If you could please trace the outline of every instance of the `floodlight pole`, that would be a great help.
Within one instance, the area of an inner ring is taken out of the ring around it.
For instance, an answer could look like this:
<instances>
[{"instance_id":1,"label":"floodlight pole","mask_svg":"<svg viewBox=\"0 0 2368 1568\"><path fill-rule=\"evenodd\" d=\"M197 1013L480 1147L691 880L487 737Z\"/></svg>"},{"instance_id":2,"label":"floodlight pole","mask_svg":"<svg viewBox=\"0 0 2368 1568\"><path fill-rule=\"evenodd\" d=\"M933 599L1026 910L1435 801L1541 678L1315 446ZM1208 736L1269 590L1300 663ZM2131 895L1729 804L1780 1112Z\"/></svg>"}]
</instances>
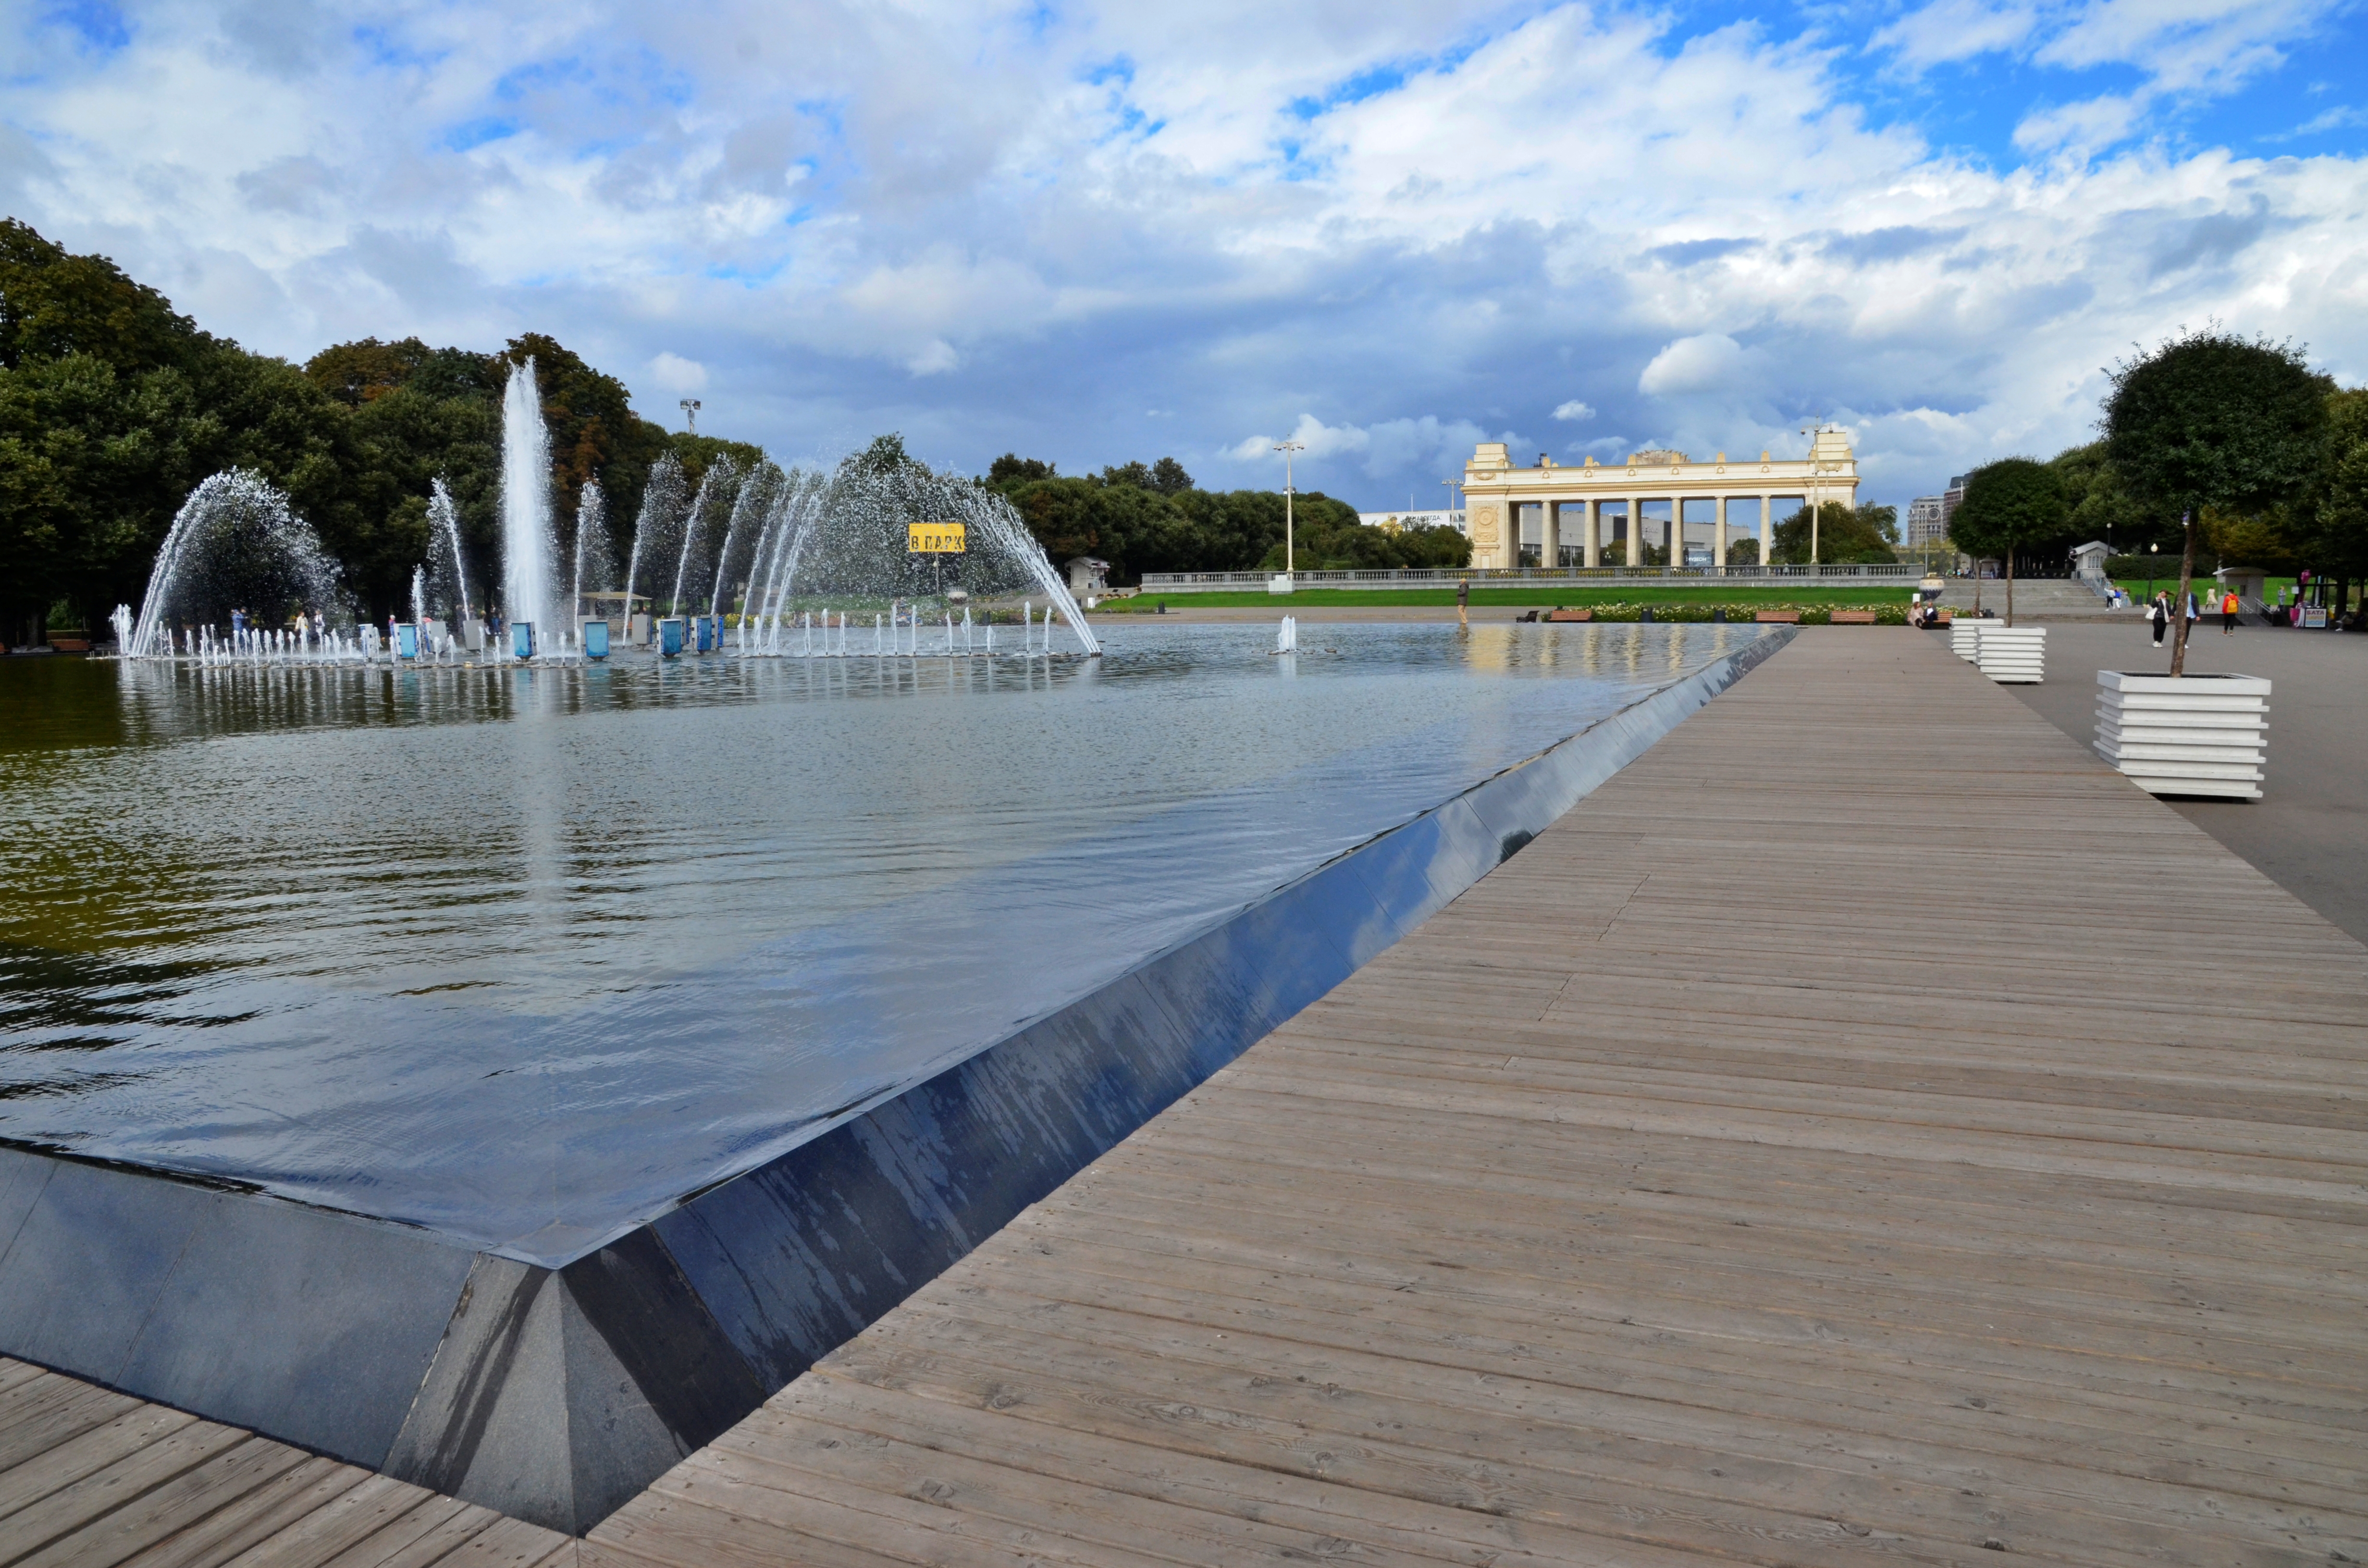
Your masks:
<instances>
[{"instance_id":1,"label":"floodlight pole","mask_svg":"<svg viewBox=\"0 0 2368 1568\"><path fill-rule=\"evenodd\" d=\"M1304 449L1304 444L1292 440L1274 445L1272 449L1284 454L1286 459L1286 578L1295 578L1295 552L1293 530L1292 467L1292 454Z\"/></svg>"}]
</instances>

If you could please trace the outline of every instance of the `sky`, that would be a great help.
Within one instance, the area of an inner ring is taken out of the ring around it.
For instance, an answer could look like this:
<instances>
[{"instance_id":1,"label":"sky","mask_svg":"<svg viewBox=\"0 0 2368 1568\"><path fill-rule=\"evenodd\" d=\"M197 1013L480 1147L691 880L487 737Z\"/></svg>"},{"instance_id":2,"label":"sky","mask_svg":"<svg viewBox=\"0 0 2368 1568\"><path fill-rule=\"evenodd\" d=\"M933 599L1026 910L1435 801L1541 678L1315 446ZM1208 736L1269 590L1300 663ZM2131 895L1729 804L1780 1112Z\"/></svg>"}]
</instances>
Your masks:
<instances>
[{"instance_id":1,"label":"sky","mask_svg":"<svg viewBox=\"0 0 2368 1568\"><path fill-rule=\"evenodd\" d=\"M1901 505L1980 461L2091 440L2110 366L2179 330L2210 324L2294 341L2347 385L2368 381L2368 0L1849 0L1813 7L1132 0L1126 5L560 0L533 4L0 2L0 208L76 250L105 253L215 332L291 359L365 335L491 349L521 331L547 332L628 382L643 415L679 426L678 398L700 398L701 431L760 442L785 462L825 460L888 429L933 463L975 473L1006 450L1080 471L1173 454L1207 487L1280 486L1279 440L1301 441L1295 481L1373 509L1440 506L1477 440L1573 463L1649 447L1800 456L1816 419L1850 430L1873 500Z\"/></svg>"}]
</instances>

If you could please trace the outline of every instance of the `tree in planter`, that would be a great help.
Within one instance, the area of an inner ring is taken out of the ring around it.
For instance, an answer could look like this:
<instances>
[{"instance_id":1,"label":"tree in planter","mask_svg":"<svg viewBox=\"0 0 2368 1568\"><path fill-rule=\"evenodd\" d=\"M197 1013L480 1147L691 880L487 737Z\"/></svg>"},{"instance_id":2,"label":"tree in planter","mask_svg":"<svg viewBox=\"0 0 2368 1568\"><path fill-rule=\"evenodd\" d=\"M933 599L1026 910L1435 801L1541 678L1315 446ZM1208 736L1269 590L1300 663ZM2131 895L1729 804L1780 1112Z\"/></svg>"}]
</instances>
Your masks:
<instances>
[{"instance_id":1,"label":"tree in planter","mask_svg":"<svg viewBox=\"0 0 2368 1568\"><path fill-rule=\"evenodd\" d=\"M2192 586L2200 514L2207 505L2232 513L2260 512L2300 494L2317 474L2324 456L2329 381L2310 371L2302 350L2292 345L2239 337L2213 326L2169 339L2153 351L2114 367L2102 422L2108 457L2126 490L2142 504L2182 516L2184 536L2170 676L2182 676L2190 628L2185 609Z\"/></svg>"},{"instance_id":2,"label":"tree in planter","mask_svg":"<svg viewBox=\"0 0 2368 1568\"><path fill-rule=\"evenodd\" d=\"M2007 458L1977 468L1966 476L1964 494L1950 521L1952 541L1974 557L1998 555L2006 566L2007 625L2013 625L2014 556L2017 549L2061 534L2068 512L2061 473L2054 467L2029 458Z\"/></svg>"}]
</instances>

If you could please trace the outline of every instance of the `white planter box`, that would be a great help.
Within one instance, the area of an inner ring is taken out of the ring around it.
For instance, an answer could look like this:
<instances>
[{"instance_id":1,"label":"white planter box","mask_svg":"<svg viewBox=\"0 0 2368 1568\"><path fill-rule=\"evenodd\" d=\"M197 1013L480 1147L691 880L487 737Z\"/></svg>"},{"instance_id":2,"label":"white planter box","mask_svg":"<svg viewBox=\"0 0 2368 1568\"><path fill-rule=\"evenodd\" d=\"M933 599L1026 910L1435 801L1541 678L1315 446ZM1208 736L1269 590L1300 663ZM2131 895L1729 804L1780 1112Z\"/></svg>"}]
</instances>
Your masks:
<instances>
[{"instance_id":1,"label":"white planter box","mask_svg":"<svg viewBox=\"0 0 2368 1568\"><path fill-rule=\"evenodd\" d=\"M1999 621L1962 616L1952 618L1950 627L1950 645L1952 653L1968 662L1975 662L1976 655L1978 633L1984 626L1999 626Z\"/></svg>"},{"instance_id":2,"label":"white planter box","mask_svg":"<svg viewBox=\"0 0 2368 1568\"><path fill-rule=\"evenodd\" d=\"M2272 683L2262 677L2205 674L2180 677L2100 670L2095 750L2112 765L2150 793L2260 800L2264 774L2268 701Z\"/></svg>"},{"instance_id":3,"label":"white planter box","mask_svg":"<svg viewBox=\"0 0 2368 1568\"><path fill-rule=\"evenodd\" d=\"M1975 661L1982 673L1998 683L2035 684L2044 681L2045 628L2009 628L1999 625L1987 625L1977 635Z\"/></svg>"}]
</instances>

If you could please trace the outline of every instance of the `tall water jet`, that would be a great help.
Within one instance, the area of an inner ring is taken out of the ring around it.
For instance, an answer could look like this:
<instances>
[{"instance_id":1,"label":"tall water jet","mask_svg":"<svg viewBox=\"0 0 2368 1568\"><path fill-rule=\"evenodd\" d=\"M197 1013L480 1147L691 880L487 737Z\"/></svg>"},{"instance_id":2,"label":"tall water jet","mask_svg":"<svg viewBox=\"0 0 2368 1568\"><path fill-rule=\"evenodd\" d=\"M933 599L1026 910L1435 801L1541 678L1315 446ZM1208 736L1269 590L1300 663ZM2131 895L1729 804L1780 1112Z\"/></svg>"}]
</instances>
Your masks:
<instances>
[{"instance_id":1,"label":"tall water jet","mask_svg":"<svg viewBox=\"0 0 2368 1568\"><path fill-rule=\"evenodd\" d=\"M759 519L769 517L771 500L784 475L768 459L753 468L739 485L718 555L710 611L720 626L729 591L754 574L753 544L750 569L743 579L735 581L734 574L738 544L748 540ZM744 602L742 619L745 622L746 607Z\"/></svg>"},{"instance_id":2,"label":"tall water jet","mask_svg":"<svg viewBox=\"0 0 2368 1568\"><path fill-rule=\"evenodd\" d=\"M654 573L672 547L684 520L687 499L687 482L679 462L672 452L666 452L654 464L644 489L630 549L625 591L625 613L630 617L634 593L646 561Z\"/></svg>"},{"instance_id":3,"label":"tall water jet","mask_svg":"<svg viewBox=\"0 0 2368 1568\"><path fill-rule=\"evenodd\" d=\"M428 510L430 539L429 600L431 608L440 608L449 624L457 628L471 618L472 611L464 561L458 507L444 480L439 476L432 481Z\"/></svg>"},{"instance_id":4,"label":"tall water jet","mask_svg":"<svg viewBox=\"0 0 2368 1568\"><path fill-rule=\"evenodd\" d=\"M728 457L718 457L702 475L686 521L668 614L682 615L686 594L694 612L710 558L707 553L708 542L721 531L736 498L739 476L737 468Z\"/></svg>"},{"instance_id":5,"label":"tall water jet","mask_svg":"<svg viewBox=\"0 0 2368 1568\"><path fill-rule=\"evenodd\" d=\"M533 621L545 628L555 628L552 563L555 552L552 524L550 442L539 399L534 359L530 357L512 369L504 398L502 483L503 602L508 622Z\"/></svg>"},{"instance_id":6,"label":"tall water jet","mask_svg":"<svg viewBox=\"0 0 2368 1568\"><path fill-rule=\"evenodd\" d=\"M172 620L191 621L207 628L244 608L262 622L279 621L301 609L322 613L341 603L337 574L310 525L291 511L287 496L256 472L233 468L211 476L194 488L176 516L158 551L126 656L170 654Z\"/></svg>"},{"instance_id":7,"label":"tall water jet","mask_svg":"<svg viewBox=\"0 0 2368 1568\"><path fill-rule=\"evenodd\" d=\"M604 494L597 481L586 481L580 496L573 555L572 595L568 623L570 631L576 631L575 621L586 615L585 595L606 593L612 563L606 517Z\"/></svg>"}]
</instances>

